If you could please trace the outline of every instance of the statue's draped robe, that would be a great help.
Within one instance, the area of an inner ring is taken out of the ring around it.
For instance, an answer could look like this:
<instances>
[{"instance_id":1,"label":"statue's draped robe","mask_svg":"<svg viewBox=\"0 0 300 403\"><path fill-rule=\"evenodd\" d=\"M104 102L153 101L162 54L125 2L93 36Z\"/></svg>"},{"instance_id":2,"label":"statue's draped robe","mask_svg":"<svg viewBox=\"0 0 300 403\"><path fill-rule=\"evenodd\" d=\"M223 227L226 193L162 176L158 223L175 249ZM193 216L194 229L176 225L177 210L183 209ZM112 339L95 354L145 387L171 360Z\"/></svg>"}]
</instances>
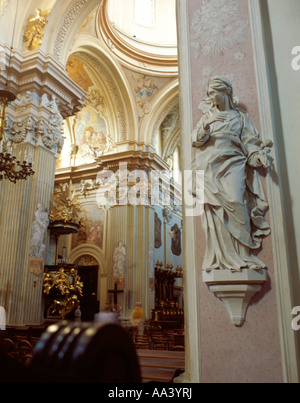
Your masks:
<instances>
[{"instance_id":1,"label":"statue's draped robe","mask_svg":"<svg viewBox=\"0 0 300 403\"><path fill-rule=\"evenodd\" d=\"M270 228L264 216L268 206L258 173L254 168L249 165L249 157L260 150L264 146L246 113L236 110L221 113L227 118L224 122L216 121L210 125L210 132L202 146L198 148L197 163L197 170L204 170L204 207L202 215L202 222L206 237L206 250L203 265L203 270L222 269L229 269L233 271L239 271L243 268L248 267L258 269L266 266L255 255L252 251L260 247L262 238L270 233ZM198 135L204 137L203 118L196 128Z\"/></svg>"}]
</instances>

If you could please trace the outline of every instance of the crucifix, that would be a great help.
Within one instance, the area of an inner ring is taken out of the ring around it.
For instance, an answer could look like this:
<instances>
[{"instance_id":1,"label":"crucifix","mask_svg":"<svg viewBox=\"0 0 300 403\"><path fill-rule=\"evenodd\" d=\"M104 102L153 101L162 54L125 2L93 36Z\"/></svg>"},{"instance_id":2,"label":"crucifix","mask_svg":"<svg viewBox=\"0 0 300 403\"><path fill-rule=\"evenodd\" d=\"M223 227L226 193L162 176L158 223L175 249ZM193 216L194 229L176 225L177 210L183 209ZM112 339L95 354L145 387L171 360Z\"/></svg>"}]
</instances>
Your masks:
<instances>
[{"instance_id":1,"label":"crucifix","mask_svg":"<svg viewBox=\"0 0 300 403\"><path fill-rule=\"evenodd\" d=\"M117 301L118 295L119 293L123 293L123 290L118 290L117 288L118 284L116 281L114 284L114 289L112 290L108 290L108 293L113 294L114 307L116 308L117 306Z\"/></svg>"}]
</instances>

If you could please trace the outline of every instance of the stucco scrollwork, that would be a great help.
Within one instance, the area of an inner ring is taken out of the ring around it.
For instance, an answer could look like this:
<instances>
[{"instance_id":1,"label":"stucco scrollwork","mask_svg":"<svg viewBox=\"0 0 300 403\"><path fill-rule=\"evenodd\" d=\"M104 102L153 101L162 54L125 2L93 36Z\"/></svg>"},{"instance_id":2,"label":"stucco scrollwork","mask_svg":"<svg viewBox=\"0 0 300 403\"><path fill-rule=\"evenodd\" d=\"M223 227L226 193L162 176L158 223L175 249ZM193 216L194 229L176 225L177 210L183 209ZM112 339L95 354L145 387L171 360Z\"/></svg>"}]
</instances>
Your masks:
<instances>
[{"instance_id":1,"label":"stucco scrollwork","mask_svg":"<svg viewBox=\"0 0 300 403\"><path fill-rule=\"evenodd\" d=\"M12 121L9 117L6 121L5 130L6 134L6 138L11 141L17 143L21 143L26 137L26 122L23 120L19 119L16 121Z\"/></svg>"},{"instance_id":2,"label":"stucco scrollwork","mask_svg":"<svg viewBox=\"0 0 300 403\"><path fill-rule=\"evenodd\" d=\"M22 93L18 93L14 102L15 107L17 112L23 112L25 111L27 106L30 105L33 101L33 95L31 91L26 91Z\"/></svg>"},{"instance_id":3,"label":"stucco scrollwork","mask_svg":"<svg viewBox=\"0 0 300 403\"><path fill-rule=\"evenodd\" d=\"M36 140L41 139L42 145L51 150L55 148L57 148L57 152L61 151L63 144L63 137L60 132L58 132L54 130L50 126L46 120L42 119L40 120L39 120L36 126Z\"/></svg>"},{"instance_id":4,"label":"stucco scrollwork","mask_svg":"<svg viewBox=\"0 0 300 403\"><path fill-rule=\"evenodd\" d=\"M98 189L100 185L101 184L96 181L98 180L88 179L86 180L81 180L80 187L80 193L86 198L89 192L93 190Z\"/></svg>"},{"instance_id":5,"label":"stucco scrollwork","mask_svg":"<svg viewBox=\"0 0 300 403\"><path fill-rule=\"evenodd\" d=\"M41 98L40 106L45 107L47 111L49 114L49 118L48 120L51 126L55 129L59 131L62 131L63 118L59 110L58 106L58 102L55 95L53 95L49 100L49 97L45 93Z\"/></svg>"},{"instance_id":6,"label":"stucco scrollwork","mask_svg":"<svg viewBox=\"0 0 300 403\"><path fill-rule=\"evenodd\" d=\"M56 37L53 51L54 57L60 60L64 42L65 43L68 32L76 21L81 12L84 7L88 4L89 0L77 0L68 11L60 28ZM99 7L103 1L99 0Z\"/></svg>"},{"instance_id":7,"label":"stucco scrollwork","mask_svg":"<svg viewBox=\"0 0 300 403\"><path fill-rule=\"evenodd\" d=\"M70 28L76 19L76 18L81 11L82 8L87 4L88 0L77 0L72 6L68 12L65 18L56 38L53 52L54 56L58 59L60 59L62 48L68 32Z\"/></svg>"},{"instance_id":8,"label":"stucco scrollwork","mask_svg":"<svg viewBox=\"0 0 300 403\"><path fill-rule=\"evenodd\" d=\"M86 103L87 106L91 106L92 107L98 112L103 115L105 115L106 111L106 106L104 98L101 94L99 90L94 88L89 88L88 93L88 97Z\"/></svg>"}]
</instances>

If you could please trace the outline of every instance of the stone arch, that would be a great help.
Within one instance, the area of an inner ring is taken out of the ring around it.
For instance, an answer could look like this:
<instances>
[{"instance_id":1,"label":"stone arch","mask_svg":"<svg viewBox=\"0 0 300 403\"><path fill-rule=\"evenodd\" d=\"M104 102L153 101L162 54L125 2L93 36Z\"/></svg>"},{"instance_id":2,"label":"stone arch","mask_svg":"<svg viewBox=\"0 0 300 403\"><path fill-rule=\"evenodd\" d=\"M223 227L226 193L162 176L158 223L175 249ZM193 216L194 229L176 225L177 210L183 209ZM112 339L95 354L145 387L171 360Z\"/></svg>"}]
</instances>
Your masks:
<instances>
[{"instance_id":1,"label":"stone arch","mask_svg":"<svg viewBox=\"0 0 300 403\"><path fill-rule=\"evenodd\" d=\"M46 54L50 54L59 62L64 66L68 57L69 49L71 48L75 35L85 20L93 10L102 5L102 0L48 0L43 6L42 12L46 9L52 10L47 17L47 23L43 33L42 44L39 49ZM0 4L0 16L2 29L6 37L5 41L9 46L11 45L15 48L22 50L23 46L23 36L29 17L34 14L36 9L41 7L41 2L36 0L29 0L25 2L20 0L17 6L15 1L11 1L3 0Z\"/></svg>"},{"instance_id":2,"label":"stone arch","mask_svg":"<svg viewBox=\"0 0 300 403\"><path fill-rule=\"evenodd\" d=\"M145 141L148 145L153 145L154 139L159 131L160 126L167 115L179 102L179 95L178 80L174 80L167 85L164 89L160 91L158 95L153 99L150 113L147 117L147 119L143 119L141 123L140 136L145 137L139 141Z\"/></svg>"},{"instance_id":3,"label":"stone arch","mask_svg":"<svg viewBox=\"0 0 300 403\"><path fill-rule=\"evenodd\" d=\"M105 96L107 107L106 119L116 142L122 142L128 140L137 141L138 125L135 109L136 107L134 98L127 79L124 73L119 66L106 49L100 47L96 38L93 43L93 39L89 39L89 45L85 46L86 41L82 37L73 47L70 54L80 59L92 78L96 86Z\"/></svg>"},{"instance_id":4,"label":"stone arch","mask_svg":"<svg viewBox=\"0 0 300 403\"><path fill-rule=\"evenodd\" d=\"M104 253L95 245L87 243L83 243L72 250L68 257L69 257L71 262L75 262L79 258L84 255L88 255L97 261L98 265L98 281L97 298L100 302L100 308L106 305L107 301L108 278L109 276L108 270L109 270Z\"/></svg>"},{"instance_id":5,"label":"stone arch","mask_svg":"<svg viewBox=\"0 0 300 403\"><path fill-rule=\"evenodd\" d=\"M157 135L161 135L162 139L162 149L161 155L163 159L167 159L170 155L174 153L175 148L180 145L181 141L180 136L180 131L179 108L179 104L176 104L173 109L172 109L167 113L166 117L163 121L160 126L160 133L157 133ZM165 122L171 122L169 125Z\"/></svg>"},{"instance_id":6,"label":"stone arch","mask_svg":"<svg viewBox=\"0 0 300 403\"><path fill-rule=\"evenodd\" d=\"M57 1L53 9L57 15L58 19L54 35L50 40L52 44L51 52L55 58L65 65L69 54L69 50L74 39L75 34L79 29L87 16L98 6L100 7L103 1L95 0L71 0L63 13L61 13L61 5L59 6Z\"/></svg>"},{"instance_id":7,"label":"stone arch","mask_svg":"<svg viewBox=\"0 0 300 403\"><path fill-rule=\"evenodd\" d=\"M166 147L163 152L162 157L163 159L167 159L170 155L172 155L177 147L181 145L180 134L180 129L176 130L172 136L171 140L168 143Z\"/></svg>"},{"instance_id":8,"label":"stone arch","mask_svg":"<svg viewBox=\"0 0 300 403\"><path fill-rule=\"evenodd\" d=\"M106 271L106 267L104 255L100 249L95 245L86 243L84 243L74 248L70 253L68 257L72 263L76 261L81 257L85 255L88 255L92 257L98 264L99 268L99 274L104 274Z\"/></svg>"}]
</instances>

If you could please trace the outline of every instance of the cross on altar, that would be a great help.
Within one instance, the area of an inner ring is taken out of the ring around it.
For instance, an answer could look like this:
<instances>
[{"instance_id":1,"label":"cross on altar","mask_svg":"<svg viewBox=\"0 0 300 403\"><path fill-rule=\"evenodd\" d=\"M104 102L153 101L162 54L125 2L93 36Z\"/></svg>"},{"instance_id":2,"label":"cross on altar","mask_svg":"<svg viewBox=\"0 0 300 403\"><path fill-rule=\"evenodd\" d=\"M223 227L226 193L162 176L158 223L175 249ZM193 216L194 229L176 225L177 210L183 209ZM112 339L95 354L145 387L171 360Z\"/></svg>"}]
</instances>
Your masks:
<instances>
[{"instance_id":1,"label":"cross on altar","mask_svg":"<svg viewBox=\"0 0 300 403\"><path fill-rule=\"evenodd\" d=\"M117 282L115 282L114 285L114 290L108 290L108 293L113 294L114 304L116 307L117 303L117 298L119 293L123 293L123 290L118 290L117 287Z\"/></svg>"}]
</instances>

